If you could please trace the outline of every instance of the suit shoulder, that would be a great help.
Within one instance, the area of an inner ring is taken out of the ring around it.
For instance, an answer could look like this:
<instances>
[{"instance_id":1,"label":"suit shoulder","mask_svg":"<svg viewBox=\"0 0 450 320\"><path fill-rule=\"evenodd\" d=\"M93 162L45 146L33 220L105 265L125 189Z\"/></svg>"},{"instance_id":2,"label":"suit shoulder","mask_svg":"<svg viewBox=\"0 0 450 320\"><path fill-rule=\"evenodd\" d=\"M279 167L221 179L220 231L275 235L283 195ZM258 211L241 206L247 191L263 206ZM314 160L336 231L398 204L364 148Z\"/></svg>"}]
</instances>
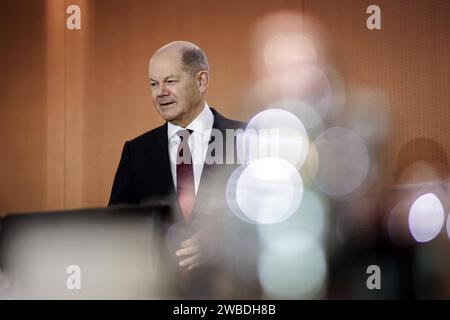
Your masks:
<instances>
[{"instance_id":1,"label":"suit shoulder","mask_svg":"<svg viewBox=\"0 0 450 320\"><path fill-rule=\"evenodd\" d=\"M220 125L222 127L228 129L245 129L247 125L248 124L240 121L230 119L225 117L214 109L212 107L211 109L216 120Z\"/></svg>"},{"instance_id":2,"label":"suit shoulder","mask_svg":"<svg viewBox=\"0 0 450 320\"><path fill-rule=\"evenodd\" d=\"M226 119L226 127L230 129L245 129L247 125L248 124L240 121L230 119Z\"/></svg>"}]
</instances>

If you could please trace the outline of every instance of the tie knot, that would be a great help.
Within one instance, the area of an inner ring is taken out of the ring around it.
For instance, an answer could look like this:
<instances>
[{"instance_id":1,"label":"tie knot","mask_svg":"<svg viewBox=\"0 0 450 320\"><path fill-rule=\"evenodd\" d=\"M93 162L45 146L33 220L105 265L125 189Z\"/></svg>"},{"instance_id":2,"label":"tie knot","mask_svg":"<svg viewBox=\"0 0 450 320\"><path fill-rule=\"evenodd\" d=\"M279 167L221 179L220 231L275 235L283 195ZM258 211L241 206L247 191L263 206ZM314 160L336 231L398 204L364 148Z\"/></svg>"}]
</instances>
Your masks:
<instances>
[{"instance_id":1,"label":"tie knot","mask_svg":"<svg viewBox=\"0 0 450 320\"><path fill-rule=\"evenodd\" d=\"M193 131L194 130L188 129L180 129L182 130L178 130L176 133L181 139L182 141L186 141L187 139Z\"/></svg>"}]
</instances>

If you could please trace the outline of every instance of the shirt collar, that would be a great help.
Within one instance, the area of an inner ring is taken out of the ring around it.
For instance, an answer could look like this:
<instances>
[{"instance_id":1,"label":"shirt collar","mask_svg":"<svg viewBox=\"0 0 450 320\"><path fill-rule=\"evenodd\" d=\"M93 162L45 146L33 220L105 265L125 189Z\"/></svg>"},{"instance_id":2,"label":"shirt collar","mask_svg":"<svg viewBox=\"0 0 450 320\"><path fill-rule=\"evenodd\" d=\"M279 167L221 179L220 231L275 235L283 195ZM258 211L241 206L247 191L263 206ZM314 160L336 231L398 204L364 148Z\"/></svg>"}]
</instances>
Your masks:
<instances>
[{"instance_id":1,"label":"shirt collar","mask_svg":"<svg viewBox=\"0 0 450 320\"><path fill-rule=\"evenodd\" d=\"M205 102L204 108L196 118L185 128L168 122L167 131L169 140L180 130L189 129L195 132L199 133L203 135L206 131L211 129L214 121L214 116L207 103Z\"/></svg>"}]
</instances>

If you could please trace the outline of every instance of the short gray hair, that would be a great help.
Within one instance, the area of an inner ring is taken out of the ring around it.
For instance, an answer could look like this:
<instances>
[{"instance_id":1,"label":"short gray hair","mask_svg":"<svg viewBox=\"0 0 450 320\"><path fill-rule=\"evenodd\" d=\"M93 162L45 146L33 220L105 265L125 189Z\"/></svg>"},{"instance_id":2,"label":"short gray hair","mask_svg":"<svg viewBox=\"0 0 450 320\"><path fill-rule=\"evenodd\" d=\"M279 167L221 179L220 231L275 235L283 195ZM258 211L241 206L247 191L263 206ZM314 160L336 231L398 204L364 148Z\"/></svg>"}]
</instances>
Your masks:
<instances>
[{"instance_id":1,"label":"short gray hair","mask_svg":"<svg viewBox=\"0 0 450 320\"><path fill-rule=\"evenodd\" d=\"M189 46L182 49L182 62L185 69L193 76L194 76L199 72L203 70L209 71L209 65L207 57L204 51L200 47Z\"/></svg>"}]
</instances>

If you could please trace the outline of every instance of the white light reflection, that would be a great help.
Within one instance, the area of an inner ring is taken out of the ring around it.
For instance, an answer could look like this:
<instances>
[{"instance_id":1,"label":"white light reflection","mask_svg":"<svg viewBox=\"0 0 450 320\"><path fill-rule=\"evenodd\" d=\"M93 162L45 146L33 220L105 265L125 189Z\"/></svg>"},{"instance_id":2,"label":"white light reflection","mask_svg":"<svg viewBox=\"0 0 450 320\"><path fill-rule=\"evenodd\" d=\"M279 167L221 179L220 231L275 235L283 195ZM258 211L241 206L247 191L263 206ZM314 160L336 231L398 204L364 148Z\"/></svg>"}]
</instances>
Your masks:
<instances>
[{"instance_id":1,"label":"white light reflection","mask_svg":"<svg viewBox=\"0 0 450 320\"><path fill-rule=\"evenodd\" d=\"M269 109L255 115L249 122L242 139L241 147L244 148L239 150L246 161L268 157L277 157L287 161L297 168L302 166L308 153L308 138L306 130L302 122L294 115L287 111L280 109Z\"/></svg>"},{"instance_id":2,"label":"white light reflection","mask_svg":"<svg viewBox=\"0 0 450 320\"><path fill-rule=\"evenodd\" d=\"M356 190L363 182L368 174L370 162L368 151L362 139L349 129L340 127L334 127L328 129L317 137L314 142L317 149L319 160L319 167L316 175L314 181L317 187L326 194L333 196L342 196L347 195Z\"/></svg>"},{"instance_id":3,"label":"white light reflection","mask_svg":"<svg viewBox=\"0 0 450 320\"><path fill-rule=\"evenodd\" d=\"M409 212L408 223L411 234L417 242L427 242L433 240L438 235L442 228L444 223L444 209L442 203L436 195L432 193L427 193L416 199L411 207Z\"/></svg>"},{"instance_id":4,"label":"white light reflection","mask_svg":"<svg viewBox=\"0 0 450 320\"><path fill-rule=\"evenodd\" d=\"M244 165L237 168L231 175L228 181L226 189L226 197L227 203L230 209L234 214L236 216L243 221L249 223L256 223L256 222L247 217L244 213L240 208L237 202L236 197L237 184L241 175L245 168Z\"/></svg>"},{"instance_id":5,"label":"white light reflection","mask_svg":"<svg viewBox=\"0 0 450 320\"><path fill-rule=\"evenodd\" d=\"M309 129L317 127L322 127L322 118L319 114L316 109L315 109L309 104L302 100L298 99L285 97L271 104L271 106L276 106L281 108L297 116L302 122L305 126L306 129Z\"/></svg>"},{"instance_id":6,"label":"white light reflection","mask_svg":"<svg viewBox=\"0 0 450 320\"><path fill-rule=\"evenodd\" d=\"M233 193L231 190L227 190L227 199L231 209L241 218L241 212L248 218L257 223L267 224L278 223L287 219L296 211L301 202L303 193L303 183L301 178L295 168L289 163L281 159L275 158L265 158L250 162L242 171L235 185L236 189L236 200L232 199ZM227 187L233 187L234 183L230 182Z\"/></svg>"},{"instance_id":7,"label":"white light reflection","mask_svg":"<svg viewBox=\"0 0 450 320\"><path fill-rule=\"evenodd\" d=\"M309 237L305 237L298 234L286 233L268 244L261 254L259 259L258 268L258 273L261 284L265 294L269 299L303 299L318 298L325 285L327 271L325 254L321 246L319 245Z\"/></svg>"},{"instance_id":8,"label":"white light reflection","mask_svg":"<svg viewBox=\"0 0 450 320\"><path fill-rule=\"evenodd\" d=\"M324 234L324 230L326 223L326 218L328 207L325 199L315 192L305 187L302 201L300 206L293 216L281 223L273 225L260 225L258 228L259 235L263 242L263 243L267 244L279 236L287 233L300 234L311 237L313 239L320 241Z\"/></svg>"}]
</instances>

